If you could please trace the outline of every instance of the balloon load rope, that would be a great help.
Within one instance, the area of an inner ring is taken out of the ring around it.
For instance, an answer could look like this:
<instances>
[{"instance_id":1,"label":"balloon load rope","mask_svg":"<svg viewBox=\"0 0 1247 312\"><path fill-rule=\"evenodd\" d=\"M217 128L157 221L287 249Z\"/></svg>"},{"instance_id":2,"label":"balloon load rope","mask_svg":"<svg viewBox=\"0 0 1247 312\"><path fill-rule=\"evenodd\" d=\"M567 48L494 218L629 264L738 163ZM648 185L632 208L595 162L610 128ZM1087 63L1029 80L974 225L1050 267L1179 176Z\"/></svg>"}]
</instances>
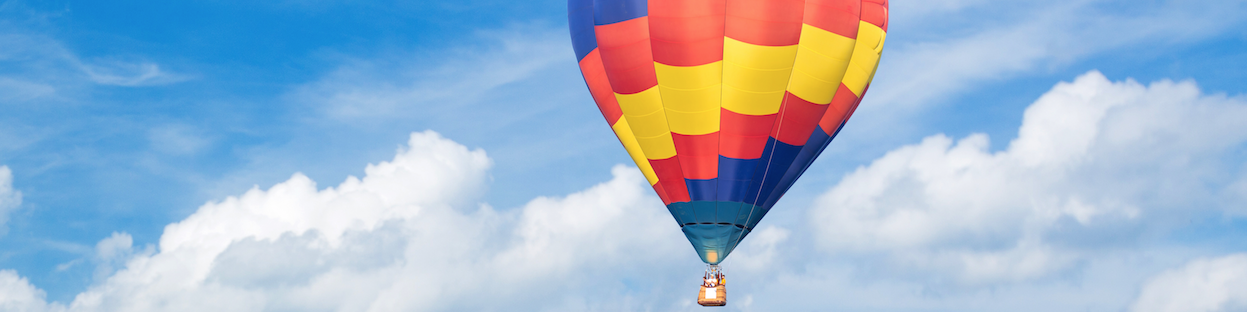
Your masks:
<instances>
[{"instance_id":1,"label":"balloon load rope","mask_svg":"<svg viewBox=\"0 0 1247 312\"><path fill-rule=\"evenodd\" d=\"M706 270L705 270L703 282L703 286L708 287L714 287L722 284L725 279L726 274L724 270L719 265L707 264Z\"/></svg>"}]
</instances>

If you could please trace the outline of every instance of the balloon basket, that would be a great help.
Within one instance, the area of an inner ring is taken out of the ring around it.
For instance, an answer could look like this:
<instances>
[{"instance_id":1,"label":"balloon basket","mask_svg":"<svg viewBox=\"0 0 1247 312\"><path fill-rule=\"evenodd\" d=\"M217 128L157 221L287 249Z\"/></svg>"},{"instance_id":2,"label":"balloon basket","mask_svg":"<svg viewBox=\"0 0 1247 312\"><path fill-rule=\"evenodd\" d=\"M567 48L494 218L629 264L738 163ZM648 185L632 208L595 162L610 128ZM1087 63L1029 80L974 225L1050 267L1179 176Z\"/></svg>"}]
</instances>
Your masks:
<instances>
[{"instance_id":1,"label":"balloon basket","mask_svg":"<svg viewBox=\"0 0 1247 312\"><path fill-rule=\"evenodd\" d=\"M703 279L703 285L701 285L697 301L699 305L706 306L726 306L725 274L718 265L709 265Z\"/></svg>"},{"instance_id":2,"label":"balloon basket","mask_svg":"<svg viewBox=\"0 0 1247 312\"><path fill-rule=\"evenodd\" d=\"M724 285L719 285L715 287L708 287L702 286L698 298L698 304L704 306L726 306L726 293Z\"/></svg>"}]
</instances>

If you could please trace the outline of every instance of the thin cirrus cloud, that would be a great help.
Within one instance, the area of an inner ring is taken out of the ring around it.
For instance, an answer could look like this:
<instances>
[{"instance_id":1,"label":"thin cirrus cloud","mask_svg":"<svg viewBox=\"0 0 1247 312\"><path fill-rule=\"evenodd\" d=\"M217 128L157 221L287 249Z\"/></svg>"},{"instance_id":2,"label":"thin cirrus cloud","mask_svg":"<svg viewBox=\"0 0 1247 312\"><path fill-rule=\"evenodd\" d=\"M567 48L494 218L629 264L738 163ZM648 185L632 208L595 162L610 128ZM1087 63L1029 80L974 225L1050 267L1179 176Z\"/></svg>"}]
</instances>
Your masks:
<instances>
[{"instance_id":1,"label":"thin cirrus cloud","mask_svg":"<svg viewBox=\"0 0 1247 312\"><path fill-rule=\"evenodd\" d=\"M482 98L501 86L532 78L535 74L569 60L567 40L563 31L535 25L514 25L503 30L481 31L475 35L485 44L451 48L434 55L414 56L410 53L401 53L394 57L369 60L349 59L342 66L317 81L298 87L286 96L293 101L314 104L329 118L342 120L381 119L397 117L443 115L481 104Z\"/></svg>"},{"instance_id":2,"label":"thin cirrus cloud","mask_svg":"<svg viewBox=\"0 0 1247 312\"><path fill-rule=\"evenodd\" d=\"M0 26L0 59L0 90L14 89L22 92L7 93L0 99L12 101L27 101L39 99L66 99L66 95L61 92L92 85L105 86L140 87L166 85L190 80L191 76L162 69L159 64L140 60L125 60L112 58L84 59L56 39L32 30Z\"/></svg>"},{"instance_id":3,"label":"thin cirrus cloud","mask_svg":"<svg viewBox=\"0 0 1247 312\"><path fill-rule=\"evenodd\" d=\"M21 80L7 77L0 77L0 101L7 102L22 102L50 96L56 93L56 88L50 85Z\"/></svg>"},{"instance_id":4,"label":"thin cirrus cloud","mask_svg":"<svg viewBox=\"0 0 1247 312\"><path fill-rule=\"evenodd\" d=\"M974 89L973 84L1048 69L1121 48L1145 44L1178 44L1196 42L1238 29L1246 19L1240 14L1247 6L1236 1L1213 1L1198 5L1177 1L1139 3L1135 1L1082 0L1065 2L1035 1L1008 2L966 1L936 1L912 5L921 9L910 12L908 3L894 3L892 12L897 15L890 31L890 39L903 37L904 41L890 40L886 55L870 97L872 104L886 113L910 110L940 103L953 95ZM1109 10L1108 7L1126 7L1130 10ZM875 110L870 105L862 109Z\"/></svg>"},{"instance_id":5,"label":"thin cirrus cloud","mask_svg":"<svg viewBox=\"0 0 1247 312\"><path fill-rule=\"evenodd\" d=\"M146 62L137 62L103 61L91 63L75 61L76 66L93 82L102 85L133 87L166 85L186 81L192 77L163 70L158 64Z\"/></svg>"},{"instance_id":6,"label":"thin cirrus cloud","mask_svg":"<svg viewBox=\"0 0 1247 312\"><path fill-rule=\"evenodd\" d=\"M302 127L311 131L300 131L284 146L263 146L248 152L253 163L230 174L229 184L251 185L256 180L249 177L261 172L288 172L307 169L288 166L291 158L305 159L320 157L303 149L309 145L321 150L331 144L345 153L355 153L350 147L374 150L377 157L386 151L376 149L418 127L434 129L466 145L486 147L500 166L495 172L490 201L505 209L517 206L539 194L567 194L608 177L605 172L585 174L602 164L626 160L615 141L600 139L612 135L584 88L564 29L535 23L510 25L504 28L478 32L472 37L473 43L422 51L392 49L376 53L382 55L374 58L346 58L336 69L313 81L293 87L280 97L282 102L307 109L297 112ZM327 170L305 170L309 176L320 177ZM536 176L550 177L546 183L531 183ZM334 176L356 171L336 168ZM358 163L371 158L361 158L346 163ZM329 164L321 168L335 168L341 165Z\"/></svg>"},{"instance_id":7,"label":"thin cirrus cloud","mask_svg":"<svg viewBox=\"0 0 1247 312\"><path fill-rule=\"evenodd\" d=\"M22 202L22 196L21 192L14 190L12 182L12 171L6 166L0 166L0 238L7 232L7 224L10 218L10 215L20 207Z\"/></svg>"},{"instance_id":8,"label":"thin cirrus cloud","mask_svg":"<svg viewBox=\"0 0 1247 312\"><path fill-rule=\"evenodd\" d=\"M887 50L868 95L836 148L830 149L834 156L866 161L895 146L934 130L930 126L952 127L931 116L985 114L989 112L955 100L994 88L1019 88L1015 78L1046 76L1052 81L1090 69L1111 66L1102 64L1084 64L1088 60L1123 53L1141 56L1183 53L1185 47L1236 31L1244 26L1247 6L1239 1L1213 1L1194 5L1179 1L1117 1L1113 0L1047 1L1006 1L951 0L947 1L894 1L890 12L894 17L890 26ZM1008 110L1019 109L1026 99L1020 98Z\"/></svg>"}]
</instances>

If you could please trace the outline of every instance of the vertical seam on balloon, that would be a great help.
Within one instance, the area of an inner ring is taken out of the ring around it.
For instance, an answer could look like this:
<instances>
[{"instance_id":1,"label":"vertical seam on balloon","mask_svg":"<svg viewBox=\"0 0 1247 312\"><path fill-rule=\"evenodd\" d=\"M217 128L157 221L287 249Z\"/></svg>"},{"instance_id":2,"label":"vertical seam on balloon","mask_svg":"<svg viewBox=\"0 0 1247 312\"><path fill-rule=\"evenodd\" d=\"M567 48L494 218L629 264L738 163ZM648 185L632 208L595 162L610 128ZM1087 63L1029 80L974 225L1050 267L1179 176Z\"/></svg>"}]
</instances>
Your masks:
<instances>
[{"instance_id":1,"label":"vertical seam on balloon","mask_svg":"<svg viewBox=\"0 0 1247 312\"><path fill-rule=\"evenodd\" d=\"M671 201L674 203L672 197L674 193L667 190L664 181L661 177L657 177L657 169L653 167L653 163L649 157L644 149L641 149L641 155L644 160L651 165L651 167L655 174L658 179L656 183L651 186L663 189L666 195L666 199L664 202L664 207L667 201ZM599 25L597 25L597 18L595 13L594 20L595 28L598 26L611 25L619 23L626 22L633 19L619 21L614 23ZM596 6L598 0L590 0L593 8L593 12L596 13L598 9L597 4ZM611 85L613 95L617 98L620 94L614 90L614 86ZM637 137L635 129L630 129L631 133L634 137ZM601 50L600 44L601 38L594 38L599 43L599 47L597 49ZM627 116L624 113L620 118L626 121ZM660 90L655 90L658 94L661 103L661 94ZM644 17L648 19L648 11L647 11L645 16L637 17L632 19ZM653 66L652 61L652 46L651 48L651 62L648 66ZM679 166L678 157L676 161L677 168L682 166ZM670 137L670 128L668 128L668 134ZM648 10L648 2L646 2L647 9ZM655 88L659 87L656 84L654 87ZM664 115L664 119L666 117L664 109ZM648 20L646 26L648 29ZM694 216L696 216L695 211L694 212ZM649 34L647 31L647 37Z\"/></svg>"},{"instance_id":2,"label":"vertical seam on balloon","mask_svg":"<svg viewBox=\"0 0 1247 312\"><path fill-rule=\"evenodd\" d=\"M816 150L810 164L805 164L793 179L794 183L798 178L804 174L812 164L812 160L817 158L830 144L838 134L845 126L855 111L860 105L864 99L866 93L877 71L879 65L882 61L882 48L885 44L887 31L883 30L880 41L872 50L880 54L876 62L866 83L861 94L856 96L856 99L837 125L836 129L824 143ZM885 13L884 20L885 25L889 19ZM861 20L861 12L859 9L859 29ZM850 57L850 62L853 60ZM862 5L864 6L864 0Z\"/></svg>"},{"instance_id":3,"label":"vertical seam on balloon","mask_svg":"<svg viewBox=\"0 0 1247 312\"><path fill-rule=\"evenodd\" d=\"M750 212L747 217L740 233L734 241L728 245L734 246L742 240L745 232L750 230L749 223L752 218L752 215L757 207L757 201L761 196L760 192L766 186L764 185L769 168L775 152L775 149L781 141L777 139L766 162L766 167L763 172L763 176L753 204L751 204ZM775 127L776 122L782 128L781 120L785 113L786 107L788 101L787 90L788 86L786 83L785 88L785 95L781 101L780 110L773 122L771 127ZM804 24L804 12L806 3L810 0L804 0L801 7L802 13L802 24ZM797 59L795 53L790 68L795 66ZM801 27L798 34L804 30L804 27ZM791 84L791 78L792 72L790 76L788 84ZM800 47L800 41L798 40L797 46ZM751 176L750 185L754 179ZM768 135L768 141L771 139ZM777 133L780 129L776 129Z\"/></svg>"},{"instance_id":4,"label":"vertical seam on balloon","mask_svg":"<svg viewBox=\"0 0 1247 312\"><path fill-rule=\"evenodd\" d=\"M721 163L720 156L722 152L723 130L723 106L722 108L725 83L725 73L721 67L720 74L720 98L718 115L720 127L719 128L719 138L715 153L716 161L716 175L713 201L715 204L715 211L716 223L718 223L718 216L720 216L720 203L718 193L720 186L723 181L722 171L720 173ZM720 40L725 42L727 23L727 8L729 0L725 0L723 7L723 31ZM721 58L721 66L726 65L726 44L723 44L720 52Z\"/></svg>"},{"instance_id":5,"label":"vertical seam on balloon","mask_svg":"<svg viewBox=\"0 0 1247 312\"><path fill-rule=\"evenodd\" d=\"M621 114L613 124L604 114L603 116L606 121L608 126L612 128L612 134L614 134L621 145L625 145L623 138L619 136L619 134L614 131L614 126L619 122L626 122L625 117ZM587 2L589 10L589 14L592 15L595 9L595 1L589 0ZM587 56L600 49L597 46L597 39L595 34L594 41L594 49L590 50L586 55ZM588 81L587 76L581 70L582 78L588 86ZM612 90L609 90L612 94L613 97L615 92L614 93L613 87L608 83L606 87ZM572 17L570 10L568 15L569 21ZM625 153L629 154L630 159L632 155L625 149ZM597 98L594 99L595 104L597 104ZM580 61L584 59L578 59L578 66ZM637 164L639 171L641 165ZM589 89L592 94L591 86ZM593 17L591 20L595 20ZM590 25L591 27L594 25ZM569 4L570 7L570 1ZM599 56L600 59L600 53Z\"/></svg>"},{"instance_id":6,"label":"vertical seam on balloon","mask_svg":"<svg viewBox=\"0 0 1247 312\"><path fill-rule=\"evenodd\" d=\"M821 148L815 153L807 164L798 165L797 163L790 164L784 175L786 175L788 170L790 170L798 166L803 167L792 180L793 185L798 178L802 176L804 172L812 163L830 143L834 137L828 139L828 141L823 143ZM856 41L860 38L860 27L862 12L863 11L862 7L865 1L860 1L858 8L857 22L859 30L858 33L859 35L854 37L854 51L856 51ZM838 124L838 129L843 127L844 122L847 121L848 116L851 115L851 111L856 108L856 103L859 103L864 96L864 92L861 96L856 95L857 99L855 103L841 120ZM838 95L839 89L832 93L832 102L826 105L830 105L835 102L835 97ZM852 53L850 53L850 57L847 61L849 66L853 66L853 60ZM790 185L781 192L772 192L772 194L781 194L785 193L792 186ZM842 75L840 83L836 85L837 88L844 83L844 75ZM824 116L830 113L830 109L824 112ZM770 198L769 198L763 203L770 202ZM798 157L800 154L800 149L798 152ZM801 150L804 150L804 145ZM776 202L779 201L777 197ZM781 175L781 181L783 178Z\"/></svg>"},{"instance_id":7,"label":"vertical seam on balloon","mask_svg":"<svg viewBox=\"0 0 1247 312\"><path fill-rule=\"evenodd\" d=\"M655 72L655 86L659 101L662 106L661 112L665 122L668 127L667 132L669 137L672 137L672 147L674 150L674 138L675 134L671 129L670 120L666 113L666 102L662 99L661 83L658 79L656 70ZM653 39L652 41L653 32L651 27L653 19L649 12L649 2L653 0L646 0L646 26L647 36L646 40L650 42L650 57L651 63L647 66L655 67L656 60L654 60L653 45ZM695 206L692 205L691 194L687 186L687 180L683 175L683 166L681 162L678 149L673 159L681 174L680 181L685 187L685 193L690 195L689 206L694 216L694 220L698 220ZM668 197L670 198L672 192L668 191ZM673 200L672 204L677 203Z\"/></svg>"},{"instance_id":8,"label":"vertical seam on balloon","mask_svg":"<svg viewBox=\"0 0 1247 312\"><path fill-rule=\"evenodd\" d=\"M871 82L869 79L860 95L855 95L857 98L839 122L836 129L826 142L818 149L810 163L805 165L793 180L795 182L812 164L812 160L817 158L830 144L845 126L847 122L864 99L866 92L869 88ZM882 48L887 34L885 29L879 43L872 49L880 54L880 58L875 64L870 76L872 81L877 71L878 65L882 60ZM861 18L861 10L859 10L859 29ZM885 25L887 22L887 17L885 14ZM852 63L852 57L849 62ZM864 6L864 0L862 5Z\"/></svg>"},{"instance_id":9,"label":"vertical seam on balloon","mask_svg":"<svg viewBox=\"0 0 1247 312\"><path fill-rule=\"evenodd\" d=\"M614 127L620 122L626 122L626 117L622 115L622 110L618 105L620 104L616 103L616 108L621 109L620 115L613 124L605 115L602 116L606 119L608 126L612 128L612 133L614 134L621 145L625 146L625 153L628 154L629 158L632 158L631 152L626 150L627 145L619 134L614 131ZM593 51L598 51L599 55L598 57L601 61L601 54L600 47L598 47L598 41L595 34L593 41L594 41L594 49L590 50L586 56L593 53ZM587 0L588 8L589 8L588 12L591 16L596 8L595 1L591 0ZM614 97L615 95L614 87L607 82L606 87L611 92L611 96ZM643 171L642 164L636 163L638 170ZM582 77L588 84L588 79L587 79L582 70ZM634 134L630 128L628 131L635 139L635 132ZM596 21L594 17L590 16L590 21ZM640 156L645 157L643 150ZM571 18L571 14L569 11L569 19ZM590 88L590 92L592 92L592 88ZM660 179L657 183L661 183ZM646 181L647 185L650 182ZM596 99L594 99L595 103L596 105ZM648 161L648 158L645 159ZM592 27L593 25L589 25Z\"/></svg>"}]
</instances>

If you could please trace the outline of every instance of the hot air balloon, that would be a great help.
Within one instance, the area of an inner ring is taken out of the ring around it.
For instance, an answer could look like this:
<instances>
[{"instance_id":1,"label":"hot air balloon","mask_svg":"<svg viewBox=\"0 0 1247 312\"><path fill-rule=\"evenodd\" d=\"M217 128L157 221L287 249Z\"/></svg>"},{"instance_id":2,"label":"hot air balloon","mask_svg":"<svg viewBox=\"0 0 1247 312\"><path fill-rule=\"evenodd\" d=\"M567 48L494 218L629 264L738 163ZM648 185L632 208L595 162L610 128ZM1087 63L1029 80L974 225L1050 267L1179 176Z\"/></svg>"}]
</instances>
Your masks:
<instances>
[{"instance_id":1,"label":"hot air balloon","mask_svg":"<svg viewBox=\"0 0 1247 312\"><path fill-rule=\"evenodd\" d=\"M570 34L578 63L593 99L623 146L666 206L702 260L722 280L719 265L741 242L835 137L861 102L879 63L888 23L888 0L568 0ZM704 284L702 299L709 295Z\"/></svg>"}]
</instances>

